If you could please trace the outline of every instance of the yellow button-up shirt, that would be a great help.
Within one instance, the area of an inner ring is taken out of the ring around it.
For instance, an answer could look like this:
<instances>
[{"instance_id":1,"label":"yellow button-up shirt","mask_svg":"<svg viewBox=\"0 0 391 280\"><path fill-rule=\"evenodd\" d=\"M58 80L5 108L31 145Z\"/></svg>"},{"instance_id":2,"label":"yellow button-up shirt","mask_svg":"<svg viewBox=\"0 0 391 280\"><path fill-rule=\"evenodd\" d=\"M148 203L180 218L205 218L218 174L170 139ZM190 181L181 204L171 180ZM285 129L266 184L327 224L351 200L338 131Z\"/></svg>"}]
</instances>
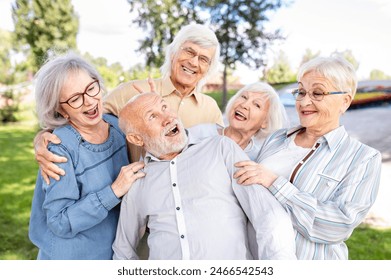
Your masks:
<instances>
[{"instance_id":1,"label":"yellow button-up shirt","mask_svg":"<svg viewBox=\"0 0 391 280\"><path fill-rule=\"evenodd\" d=\"M222 114L215 100L209 96L195 91L195 90L188 95L182 97L181 93L175 88L170 78L160 79L154 79L155 87L155 91L161 95L169 105L172 110L176 112L186 128L203 123L215 123L223 125L223 121ZM131 98L140 93L133 87L133 83L145 92L150 92L150 87L147 80L135 80L120 85L104 97L104 107L107 113L110 113L118 116L121 109ZM141 149L132 145L129 145L129 149L130 157L132 162L140 160Z\"/></svg>"}]
</instances>

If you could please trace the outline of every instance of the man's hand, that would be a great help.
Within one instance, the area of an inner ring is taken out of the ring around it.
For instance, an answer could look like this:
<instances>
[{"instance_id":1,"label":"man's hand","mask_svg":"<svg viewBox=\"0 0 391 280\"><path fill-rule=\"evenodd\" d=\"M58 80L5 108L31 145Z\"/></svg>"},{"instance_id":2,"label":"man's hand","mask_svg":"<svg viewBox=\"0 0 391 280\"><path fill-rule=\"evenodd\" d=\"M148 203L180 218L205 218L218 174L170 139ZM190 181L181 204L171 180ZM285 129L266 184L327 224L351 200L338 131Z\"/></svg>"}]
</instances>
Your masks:
<instances>
[{"instance_id":1,"label":"man's hand","mask_svg":"<svg viewBox=\"0 0 391 280\"><path fill-rule=\"evenodd\" d=\"M47 184L50 184L50 177L58 181L60 179L60 175L65 175L64 170L58 167L55 163L59 163L66 162L68 158L58 156L50 152L47 148L50 141L55 144L59 144L61 141L57 136L49 132L45 131L40 131L34 139L35 158L39 165L41 172L43 178Z\"/></svg>"}]
</instances>

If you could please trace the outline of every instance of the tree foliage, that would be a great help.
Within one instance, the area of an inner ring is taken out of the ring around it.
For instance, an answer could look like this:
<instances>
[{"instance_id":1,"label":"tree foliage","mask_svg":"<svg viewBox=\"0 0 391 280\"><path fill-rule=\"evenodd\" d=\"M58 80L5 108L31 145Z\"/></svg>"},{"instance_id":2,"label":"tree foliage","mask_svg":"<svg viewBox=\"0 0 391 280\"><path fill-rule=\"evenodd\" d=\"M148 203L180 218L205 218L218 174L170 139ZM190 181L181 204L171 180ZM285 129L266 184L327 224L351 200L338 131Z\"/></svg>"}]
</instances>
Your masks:
<instances>
[{"instance_id":1,"label":"tree foliage","mask_svg":"<svg viewBox=\"0 0 391 280\"><path fill-rule=\"evenodd\" d=\"M370 80L386 80L391 79L391 76L389 75L388 75L382 71L377 69L375 69L370 72Z\"/></svg>"},{"instance_id":2,"label":"tree foliage","mask_svg":"<svg viewBox=\"0 0 391 280\"><path fill-rule=\"evenodd\" d=\"M131 5L132 10L138 10L139 14L133 21L146 31L147 35L141 43L139 50L147 55L148 65L161 66L163 59L165 45L171 41L182 25L195 22L208 24L214 30L221 45L221 57L224 65L223 76L223 106L225 106L227 94L227 87L226 82L228 68L234 69L236 62L240 62L255 69L265 66L265 53L267 48L274 40L283 38L278 30L269 32L265 28L265 23L269 20L268 16L270 12L279 8L283 5L283 0L193 0L160 0L156 1L128 0Z\"/></svg>"},{"instance_id":3,"label":"tree foliage","mask_svg":"<svg viewBox=\"0 0 391 280\"><path fill-rule=\"evenodd\" d=\"M0 48L0 84L8 84L12 83L11 76L12 67L10 57L11 57L12 45L11 32L4 30L0 29L0 43L1 41Z\"/></svg>"},{"instance_id":4,"label":"tree foliage","mask_svg":"<svg viewBox=\"0 0 391 280\"><path fill-rule=\"evenodd\" d=\"M163 64L165 47L173 40L173 38L183 25L185 25L191 22L200 22L197 18L195 11L192 7L191 1L167 0L136 0L138 1L128 0L132 11L137 11L136 15L131 21L139 26L145 33L145 37L140 42L140 46L138 51L145 54L147 60L146 65L150 67L159 67Z\"/></svg>"},{"instance_id":5,"label":"tree foliage","mask_svg":"<svg viewBox=\"0 0 391 280\"><path fill-rule=\"evenodd\" d=\"M266 73L265 78L267 82L273 84L282 83L286 83L295 82L296 78L295 74L292 70L290 65L289 60L285 53L282 51L280 51L278 56L275 61L272 67L266 71Z\"/></svg>"},{"instance_id":6,"label":"tree foliage","mask_svg":"<svg viewBox=\"0 0 391 280\"><path fill-rule=\"evenodd\" d=\"M16 0L12 7L12 14L15 27L14 38L17 49L26 52L31 64L31 69L34 73L44 61L48 50L52 49L61 50L76 48L76 36L78 32L79 21L72 4L70 0Z\"/></svg>"}]
</instances>

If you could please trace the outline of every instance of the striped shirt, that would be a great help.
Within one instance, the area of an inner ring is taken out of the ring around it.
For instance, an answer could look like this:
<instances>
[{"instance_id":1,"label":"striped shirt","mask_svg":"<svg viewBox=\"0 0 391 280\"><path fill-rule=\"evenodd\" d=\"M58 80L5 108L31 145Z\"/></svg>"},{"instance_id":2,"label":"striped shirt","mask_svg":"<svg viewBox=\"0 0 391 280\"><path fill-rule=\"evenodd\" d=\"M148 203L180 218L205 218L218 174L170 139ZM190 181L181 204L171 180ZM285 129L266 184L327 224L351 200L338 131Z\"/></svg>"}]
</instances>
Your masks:
<instances>
[{"instance_id":1,"label":"striped shirt","mask_svg":"<svg viewBox=\"0 0 391 280\"><path fill-rule=\"evenodd\" d=\"M308 154L293 168L289 178L279 176L269 189L276 198L290 214L295 231L296 247L296 252L298 259L348 259L348 248L344 242L349 238L355 228L362 222L376 198L380 182L381 164L381 156L380 152L350 137L343 126L340 127L320 137ZM283 129L276 132L269 137L262 148L257 162L262 163L267 157L269 161L279 151L286 149L293 134L303 128L298 127L290 130Z\"/></svg>"}]
</instances>

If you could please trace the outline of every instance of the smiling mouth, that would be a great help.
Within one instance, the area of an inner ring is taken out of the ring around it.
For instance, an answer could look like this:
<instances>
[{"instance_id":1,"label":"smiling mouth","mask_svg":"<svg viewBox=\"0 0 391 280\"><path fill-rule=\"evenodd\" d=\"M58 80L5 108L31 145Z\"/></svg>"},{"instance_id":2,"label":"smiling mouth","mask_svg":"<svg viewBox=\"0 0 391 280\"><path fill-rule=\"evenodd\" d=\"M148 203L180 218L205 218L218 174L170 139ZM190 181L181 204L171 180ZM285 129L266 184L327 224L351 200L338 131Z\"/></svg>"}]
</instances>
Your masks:
<instances>
[{"instance_id":1,"label":"smiling mouth","mask_svg":"<svg viewBox=\"0 0 391 280\"><path fill-rule=\"evenodd\" d=\"M236 119L244 121L248 119L247 118L244 114L239 111L235 111L235 117Z\"/></svg>"},{"instance_id":2,"label":"smiling mouth","mask_svg":"<svg viewBox=\"0 0 391 280\"><path fill-rule=\"evenodd\" d=\"M169 131L164 135L170 137L177 135L178 134L179 134L180 131L179 130L178 125L174 125L173 127L169 129Z\"/></svg>"},{"instance_id":3,"label":"smiling mouth","mask_svg":"<svg viewBox=\"0 0 391 280\"><path fill-rule=\"evenodd\" d=\"M98 113L98 105L95 106L95 107L87 111L86 111L82 113L90 116L94 115Z\"/></svg>"},{"instance_id":4,"label":"smiling mouth","mask_svg":"<svg viewBox=\"0 0 391 280\"><path fill-rule=\"evenodd\" d=\"M182 66L182 70L187 73L190 74L195 74L196 72L191 70L188 68L184 66Z\"/></svg>"}]
</instances>

